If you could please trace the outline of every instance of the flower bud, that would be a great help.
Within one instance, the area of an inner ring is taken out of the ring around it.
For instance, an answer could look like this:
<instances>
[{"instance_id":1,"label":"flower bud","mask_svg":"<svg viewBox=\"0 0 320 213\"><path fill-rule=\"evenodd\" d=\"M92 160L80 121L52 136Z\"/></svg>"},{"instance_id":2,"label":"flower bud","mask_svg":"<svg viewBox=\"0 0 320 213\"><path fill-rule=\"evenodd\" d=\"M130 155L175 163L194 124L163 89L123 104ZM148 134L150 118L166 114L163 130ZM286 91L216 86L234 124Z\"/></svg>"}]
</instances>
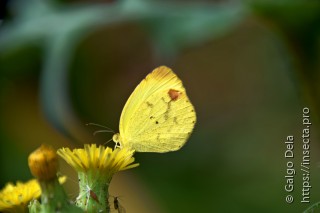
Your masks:
<instances>
[{"instance_id":1,"label":"flower bud","mask_svg":"<svg viewBox=\"0 0 320 213\"><path fill-rule=\"evenodd\" d=\"M41 147L36 150L29 155L28 162L31 172L34 176L40 180L50 180L56 178L56 174L58 169L58 160L56 152L53 148L47 145L41 145Z\"/></svg>"}]
</instances>

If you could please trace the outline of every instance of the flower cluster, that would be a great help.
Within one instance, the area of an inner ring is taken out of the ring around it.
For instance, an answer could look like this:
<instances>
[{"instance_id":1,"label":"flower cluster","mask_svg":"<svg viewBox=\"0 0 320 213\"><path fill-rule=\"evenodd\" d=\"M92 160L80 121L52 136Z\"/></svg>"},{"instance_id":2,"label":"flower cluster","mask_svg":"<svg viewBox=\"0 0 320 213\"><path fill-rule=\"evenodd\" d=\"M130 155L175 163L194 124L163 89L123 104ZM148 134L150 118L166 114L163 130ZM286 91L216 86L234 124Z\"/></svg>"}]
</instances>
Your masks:
<instances>
[{"instance_id":1,"label":"flower cluster","mask_svg":"<svg viewBox=\"0 0 320 213\"><path fill-rule=\"evenodd\" d=\"M32 199L38 199L41 194L41 189L37 180L33 179L25 183L19 182L16 183L16 185L9 183L0 191L0 212L25 212L30 201L34 200Z\"/></svg>"},{"instance_id":2,"label":"flower cluster","mask_svg":"<svg viewBox=\"0 0 320 213\"><path fill-rule=\"evenodd\" d=\"M79 185L80 191L75 204L70 203L63 188L59 184L65 181L65 177L59 182L56 174L58 171L58 162L56 152L50 146L43 145L35 151L31 153L28 160L31 173L37 178L24 183L18 181L15 185L9 182L0 193L0 212L28 212L28 206L31 213L36 212L42 213L58 211L63 212L109 212L109 206L108 202L102 202L108 199L108 188L113 175L119 171L134 168L140 164L134 163L133 150L123 149L118 148L114 149L100 145L92 144L86 144L83 149L75 149L71 151L69 148L60 148L57 152L66 162L78 172L79 180ZM41 196L41 204L36 200ZM35 202L30 201L35 200Z\"/></svg>"}]
</instances>

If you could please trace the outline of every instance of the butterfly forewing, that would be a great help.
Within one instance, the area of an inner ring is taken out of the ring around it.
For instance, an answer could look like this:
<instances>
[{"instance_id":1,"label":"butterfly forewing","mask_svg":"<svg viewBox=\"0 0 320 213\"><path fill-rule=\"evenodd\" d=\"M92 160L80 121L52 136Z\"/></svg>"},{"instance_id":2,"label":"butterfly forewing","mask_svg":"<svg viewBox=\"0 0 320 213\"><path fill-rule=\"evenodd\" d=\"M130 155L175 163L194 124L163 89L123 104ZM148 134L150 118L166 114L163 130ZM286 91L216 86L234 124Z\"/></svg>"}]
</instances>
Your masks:
<instances>
[{"instance_id":1,"label":"butterfly forewing","mask_svg":"<svg viewBox=\"0 0 320 213\"><path fill-rule=\"evenodd\" d=\"M191 133L196 121L196 115L193 107L187 95L180 79L167 67L159 67L147 76L137 87L128 100L123 110L120 121L120 133L122 140L121 142L123 146L129 146L139 152L162 152L175 151L183 146Z\"/></svg>"}]
</instances>

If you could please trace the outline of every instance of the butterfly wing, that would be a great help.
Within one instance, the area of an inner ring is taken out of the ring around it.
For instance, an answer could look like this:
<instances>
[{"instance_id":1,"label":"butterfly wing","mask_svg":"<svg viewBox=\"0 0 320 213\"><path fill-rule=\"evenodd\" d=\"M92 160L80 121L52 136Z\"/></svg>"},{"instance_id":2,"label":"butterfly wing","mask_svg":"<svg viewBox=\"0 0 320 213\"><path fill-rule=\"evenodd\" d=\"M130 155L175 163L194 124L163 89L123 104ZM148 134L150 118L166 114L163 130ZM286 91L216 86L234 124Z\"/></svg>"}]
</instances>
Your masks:
<instances>
[{"instance_id":1,"label":"butterfly wing","mask_svg":"<svg viewBox=\"0 0 320 213\"><path fill-rule=\"evenodd\" d=\"M127 101L121 115L119 128L120 132L120 142L123 147L129 147L139 152L165 152L177 150L183 146L189 137L194 127L196 120L195 110L188 97L180 79L168 67L162 66L157 68L144 79L136 88Z\"/></svg>"}]
</instances>

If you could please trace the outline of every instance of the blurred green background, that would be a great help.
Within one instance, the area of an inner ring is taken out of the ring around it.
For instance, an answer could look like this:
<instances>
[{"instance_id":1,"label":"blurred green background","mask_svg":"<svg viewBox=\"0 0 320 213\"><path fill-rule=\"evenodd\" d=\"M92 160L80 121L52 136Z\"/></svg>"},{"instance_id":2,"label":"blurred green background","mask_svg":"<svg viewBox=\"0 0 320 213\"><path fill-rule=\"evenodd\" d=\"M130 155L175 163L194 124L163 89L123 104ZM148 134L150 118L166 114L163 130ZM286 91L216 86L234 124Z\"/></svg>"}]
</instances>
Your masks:
<instances>
[{"instance_id":1,"label":"blurred green background","mask_svg":"<svg viewBox=\"0 0 320 213\"><path fill-rule=\"evenodd\" d=\"M179 151L165 154L136 153L136 161L141 164L138 168L120 173L113 178L110 193L120 197L120 201L128 213L158 212L163 213L188 212L301 212L320 199L320 184L318 126L320 104L319 51L320 3L316 1L290 0L280 1L164 1L138 0L116 1L36 1L16 1L4 2L0 33L0 155L1 159L0 187L9 181L28 180L31 176L27 164L27 155L43 143L50 144L57 149L64 146L73 148L81 147L83 143L97 143L102 144L111 138L112 134L91 135L97 128L84 124L92 122L110 127L116 131L123 106L136 85L157 66L166 65L172 68L182 80L190 98L196 109L198 120L194 131L186 146ZM311 110L311 193L310 204L301 203L302 173L299 166L302 158L302 110L305 106ZM291 205L284 202L287 194L284 190L287 160L284 156L287 135L295 135L294 160L296 172L293 193L295 200ZM71 177L65 185L71 197L77 195L76 175L65 163L61 161L61 172Z\"/></svg>"}]
</instances>

